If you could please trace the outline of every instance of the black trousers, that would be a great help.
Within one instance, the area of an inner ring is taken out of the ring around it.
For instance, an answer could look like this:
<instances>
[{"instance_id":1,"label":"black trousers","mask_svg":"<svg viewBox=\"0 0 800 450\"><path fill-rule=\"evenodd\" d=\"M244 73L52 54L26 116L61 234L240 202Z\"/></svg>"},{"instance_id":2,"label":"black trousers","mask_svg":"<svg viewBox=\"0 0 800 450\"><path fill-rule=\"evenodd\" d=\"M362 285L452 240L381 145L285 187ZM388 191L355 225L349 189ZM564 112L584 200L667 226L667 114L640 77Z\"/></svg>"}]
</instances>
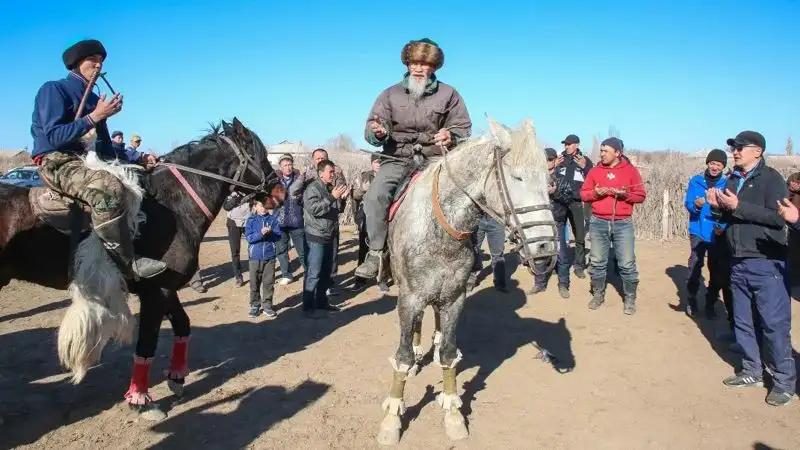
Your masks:
<instances>
[{"instance_id":1,"label":"black trousers","mask_svg":"<svg viewBox=\"0 0 800 450\"><path fill-rule=\"evenodd\" d=\"M236 279L242 279L242 272L240 258L241 239L244 232L244 227L238 227L234 221L230 219L227 219L226 224L231 254L231 259L234 275Z\"/></svg>"},{"instance_id":2,"label":"black trousers","mask_svg":"<svg viewBox=\"0 0 800 450\"><path fill-rule=\"evenodd\" d=\"M573 265L576 268L580 268L585 269L587 266L585 240L588 229L587 220L590 216L591 206L588 204L584 204L580 201L574 201L569 204L566 218L570 224L575 243L575 251Z\"/></svg>"}]
</instances>

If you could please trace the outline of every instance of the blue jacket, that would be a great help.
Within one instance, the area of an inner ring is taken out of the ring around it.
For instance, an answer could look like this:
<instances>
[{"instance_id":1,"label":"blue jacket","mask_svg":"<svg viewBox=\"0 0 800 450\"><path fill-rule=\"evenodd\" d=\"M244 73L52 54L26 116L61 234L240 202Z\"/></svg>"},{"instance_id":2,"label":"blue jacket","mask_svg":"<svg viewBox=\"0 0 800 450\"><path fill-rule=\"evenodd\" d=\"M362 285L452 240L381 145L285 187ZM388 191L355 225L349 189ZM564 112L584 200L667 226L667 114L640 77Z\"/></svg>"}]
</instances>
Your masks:
<instances>
[{"instance_id":1,"label":"blue jacket","mask_svg":"<svg viewBox=\"0 0 800 450\"><path fill-rule=\"evenodd\" d=\"M703 207L698 209L694 203L695 199L699 197L705 199L706 192L711 186L707 185L703 172L691 178L688 184L684 204L689 214L689 234L702 238L706 242L713 242L715 237L714 228L719 228L724 229L727 225L719 222L718 218L712 215L711 206L706 202ZM714 187L724 190L728 177L722 175Z\"/></svg>"},{"instance_id":2,"label":"blue jacket","mask_svg":"<svg viewBox=\"0 0 800 450\"><path fill-rule=\"evenodd\" d=\"M248 243L248 252L250 260L268 261L277 257L276 243L280 240L282 233L277 218L274 214L267 214L263 216L257 214L253 214L248 217L245 223L245 236ZM271 231L266 235L262 235L261 230L265 225L271 227Z\"/></svg>"},{"instance_id":3,"label":"blue jacket","mask_svg":"<svg viewBox=\"0 0 800 450\"><path fill-rule=\"evenodd\" d=\"M130 145L124 149L125 156L129 162L130 161L136 162L140 161L145 154L146 153L138 151Z\"/></svg>"},{"instance_id":4,"label":"blue jacket","mask_svg":"<svg viewBox=\"0 0 800 450\"><path fill-rule=\"evenodd\" d=\"M279 212L279 220L280 224L283 229L296 228L304 228L302 201L302 190L304 178L298 171L294 171L290 177L285 177L279 173L278 178L286 190L286 198Z\"/></svg>"},{"instance_id":5,"label":"blue jacket","mask_svg":"<svg viewBox=\"0 0 800 450\"><path fill-rule=\"evenodd\" d=\"M37 93L32 117L31 134L33 138L33 149L30 156L35 157L54 151L82 155L84 150L79 138L95 127L97 135L95 150L100 158L106 160L115 159L116 156L105 119L93 125L87 115L96 109L100 97L94 92L89 93L84 109L84 117L75 120L75 116L87 83L83 77L71 71L65 78L44 83Z\"/></svg>"}]
</instances>

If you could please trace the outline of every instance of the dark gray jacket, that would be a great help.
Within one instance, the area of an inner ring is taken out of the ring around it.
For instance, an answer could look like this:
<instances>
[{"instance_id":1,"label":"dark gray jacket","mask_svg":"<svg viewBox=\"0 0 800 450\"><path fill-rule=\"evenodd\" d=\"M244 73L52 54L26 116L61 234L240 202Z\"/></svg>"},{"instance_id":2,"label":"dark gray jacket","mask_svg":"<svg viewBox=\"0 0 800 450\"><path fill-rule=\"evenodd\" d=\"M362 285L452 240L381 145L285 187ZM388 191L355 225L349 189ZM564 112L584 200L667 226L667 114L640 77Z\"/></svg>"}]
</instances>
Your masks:
<instances>
[{"instance_id":1,"label":"dark gray jacket","mask_svg":"<svg viewBox=\"0 0 800 450\"><path fill-rule=\"evenodd\" d=\"M339 212L338 202L331 194L332 186L327 185L318 178L314 178L305 189L303 195L303 215L305 232L310 235L327 241L332 238L338 224Z\"/></svg>"},{"instance_id":2,"label":"dark gray jacket","mask_svg":"<svg viewBox=\"0 0 800 450\"><path fill-rule=\"evenodd\" d=\"M733 258L762 258L784 260L787 255L787 240L786 223L777 212L778 201L788 196L788 191L785 180L776 170L767 166L763 159L744 180L739 190L739 185L742 177L738 172L734 172L728 177L727 189L734 193L738 192L739 206L733 211L724 210L721 214L721 221L728 224L725 233Z\"/></svg>"}]
</instances>

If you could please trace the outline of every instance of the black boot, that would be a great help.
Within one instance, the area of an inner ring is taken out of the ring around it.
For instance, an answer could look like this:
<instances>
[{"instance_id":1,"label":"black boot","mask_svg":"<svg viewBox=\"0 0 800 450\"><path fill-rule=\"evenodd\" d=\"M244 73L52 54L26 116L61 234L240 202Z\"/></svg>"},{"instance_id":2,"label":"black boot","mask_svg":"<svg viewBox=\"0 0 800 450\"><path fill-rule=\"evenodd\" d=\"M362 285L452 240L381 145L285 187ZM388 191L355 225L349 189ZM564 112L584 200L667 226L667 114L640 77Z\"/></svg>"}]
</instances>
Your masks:
<instances>
[{"instance_id":1,"label":"black boot","mask_svg":"<svg viewBox=\"0 0 800 450\"><path fill-rule=\"evenodd\" d=\"M168 266L164 262L147 258L137 258L134 254L133 238L124 215L95 226L94 231L101 240L109 254L122 271L123 275L128 279L150 278L164 272Z\"/></svg>"},{"instance_id":2,"label":"black boot","mask_svg":"<svg viewBox=\"0 0 800 450\"><path fill-rule=\"evenodd\" d=\"M370 250L367 254L364 262L355 269L355 276L360 278L371 279L376 279L379 271L383 256L383 251Z\"/></svg>"},{"instance_id":3,"label":"black boot","mask_svg":"<svg viewBox=\"0 0 800 450\"><path fill-rule=\"evenodd\" d=\"M588 305L589 309L594 310L598 309L605 301L605 296L606 282L605 278L599 279L592 278L591 283L591 291L593 295L592 299Z\"/></svg>"},{"instance_id":4,"label":"black boot","mask_svg":"<svg viewBox=\"0 0 800 450\"><path fill-rule=\"evenodd\" d=\"M635 307L637 293L638 281L627 281L623 280L624 306L623 310L626 315L633 315L636 311L636 305Z\"/></svg>"}]
</instances>

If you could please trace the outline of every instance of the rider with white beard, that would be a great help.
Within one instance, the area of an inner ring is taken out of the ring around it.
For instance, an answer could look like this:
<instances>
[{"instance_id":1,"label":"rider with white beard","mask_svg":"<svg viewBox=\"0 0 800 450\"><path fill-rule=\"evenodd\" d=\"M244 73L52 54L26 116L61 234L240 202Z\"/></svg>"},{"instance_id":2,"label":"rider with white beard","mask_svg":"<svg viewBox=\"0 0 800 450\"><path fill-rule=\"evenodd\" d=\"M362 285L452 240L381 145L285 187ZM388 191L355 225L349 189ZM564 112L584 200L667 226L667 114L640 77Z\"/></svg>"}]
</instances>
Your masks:
<instances>
[{"instance_id":1,"label":"rider with white beard","mask_svg":"<svg viewBox=\"0 0 800 450\"><path fill-rule=\"evenodd\" d=\"M370 249L364 262L355 270L355 276L363 278L376 278L385 250L388 227L387 219L389 206L399 186L414 168L412 158L416 152L427 158L441 156L444 148L449 149L471 136L472 123L462 98L454 88L438 80L435 73L444 64L444 54L438 45L428 38L408 42L402 49L401 60L408 69L402 80L381 92L373 106L365 127L365 139L372 145L384 149L380 152L392 158L382 158L380 169L364 198L364 210Z\"/></svg>"}]
</instances>

